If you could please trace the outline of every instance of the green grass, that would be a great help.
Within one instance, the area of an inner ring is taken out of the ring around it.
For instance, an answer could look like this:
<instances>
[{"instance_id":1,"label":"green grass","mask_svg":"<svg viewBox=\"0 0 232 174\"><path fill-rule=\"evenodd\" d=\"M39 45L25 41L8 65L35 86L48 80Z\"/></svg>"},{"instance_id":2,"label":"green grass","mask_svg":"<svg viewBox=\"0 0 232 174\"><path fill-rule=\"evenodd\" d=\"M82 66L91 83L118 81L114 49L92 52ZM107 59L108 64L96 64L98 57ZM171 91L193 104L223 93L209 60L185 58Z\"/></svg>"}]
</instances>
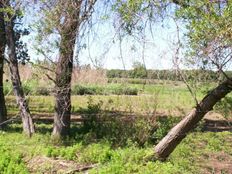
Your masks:
<instances>
[{"instance_id":1,"label":"green grass","mask_svg":"<svg viewBox=\"0 0 232 174\"><path fill-rule=\"evenodd\" d=\"M128 141L127 145L122 147L112 147L111 143L105 139L96 142L88 143L79 138L72 138L66 141L67 146L59 145L61 146L54 145L50 138L50 134L42 132L39 132L30 139L17 132L19 128L19 125L13 125L7 130L10 132L0 132L0 144L1 154L0 167L5 164L5 170L1 170L1 173L27 173L28 171L26 164L25 159L29 160L39 156L46 156L55 159L72 160L79 164L97 164L96 168L90 170L89 173L123 173L127 174L134 173L155 173L159 174L164 173L171 173L175 174L180 173L203 173L206 171L211 170L206 161L211 161L210 157L213 154L224 153L232 158L232 132L213 133L209 132L205 133L199 132L194 132L188 135L175 150L168 160L165 162L150 160L150 157L153 153L153 148L151 144L141 147L130 141ZM42 130L51 128L51 125L37 125ZM52 168L52 166L41 166L37 164L42 172L43 167ZM227 160L222 158L220 161ZM205 166L201 164L205 162ZM9 162L6 162L7 158Z\"/></svg>"},{"instance_id":2,"label":"green grass","mask_svg":"<svg viewBox=\"0 0 232 174\"><path fill-rule=\"evenodd\" d=\"M90 164L97 164L96 168L89 170L89 173L113 173L111 174L120 173L143 173L147 174L154 173L160 174L199 173L214 172L214 166L209 162L219 155L221 163L232 160L232 132L226 132L217 133L207 132L202 132L197 129L188 135L175 150L166 162L155 161L150 158L153 153L153 145L158 142L179 119L169 117L163 120L156 120L155 128L155 132L151 132L151 127L146 120L155 110L165 115L176 116L183 116L195 105L194 101L186 87L182 84L175 85L171 84L157 85L127 84L128 87L137 88L139 92L138 96L118 95L114 95L72 96L72 109L73 113L99 113L103 119L107 119L105 113L109 112L117 115L124 114L128 115L133 114L146 116L138 122L131 124L115 119L102 123L98 123L94 122L96 115L92 118L93 122L86 124L73 126L72 131L72 136L59 145L55 144L51 139L50 134L52 130L52 125L48 124L36 124L37 133L30 139L21 134L21 125L17 124L12 124L4 131L0 131L0 173L28 173L30 172L27 166L28 161L39 156L45 156L52 159L72 160L77 164L83 165ZM27 96L30 108L33 114L45 114L54 112L54 96ZM9 115L13 115L19 112L15 100L15 96L7 96L6 101ZM42 173L42 171L51 171L53 166L49 164L38 167L38 173ZM223 100L221 105L215 108L224 109L231 102L231 93L228 100ZM208 90L207 85L197 92L197 98L203 98L204 92ZM228 113L231 114L231 109L227 109ZM226 154L222 158L220 154Z\"/></svg>"},{"instance_id":3,"label":"green grass","mask_svg":"<svg viewBox=\"0 0 232 174\"><path fill-rule=\"evenodd\" d=\"M188 110L194 106L194 100L186 89L182 87L176 87L172 88L168 86L147 85L143 90L143 85L133 85L133 87L139 89L140 95L136 96L118 95L95 95L91 96L95 103L102 101L103 103L102 108L103 110L120 111L128 112L147 113L151 113L156 109L161 112L165 111L166 112L173 112L173 110L177 110L181 111L184 110ZM54 96L28 96L28 100L30 108L31 108L32 112L54 112ZM82 96L72 96L72 108L73 112L78 112L82 108L86 108L88 100L89 100L89 96L86 95ZM6 101L8 107L10 111L17 111L17 107L16 105L14 96L6 96L7 103Z\"/></svg>"},{"instance_id":4,"label":"green grass","mask_svg":"<svg viewBox=\"0 0 232 174\"><path fill-rule=\"evenodd\" d=\"M150 114L156 111L163 114L167 115L184 116L191 108L195 106L195 102L193 98L187 88L183 84L175 85L169 83L164 85L146 85L144 86L140 84L127 84L126 86L130 88L135 88L139 90L139 95L135 96L121 95L91 95L91 100L93 100L93 103L101 103L101 110L116 112L124 112L144 114ZM28 95L28 100L30 108L33 114L44 113L54 113L54 102L55 100L53 96L32 96ZM88 103L90 96L86 95L81 96L73 95L72 98L72 113L80 113L83 109L87 109ZM15 96L7 95L6 98L6 102L8 109L8 114L14 114L18 113L18 109L15 100ZM230 115L231 106L228 101L223 101L219 107L215 107L219 110L222 110L227 107L227 115ZM206 92L206 91L210 89L208 86L204 86L196 93L198 100L202 99ZM116 84L108 84L109 89L116 88L119 86Z\"/></svg>"},{"instance_id":5,"label":"green grass","mask_svg":"<svg viewBox=\"0 0 232 174\"><path fill-rule=\"evenodd\" d=\"M189 97L181 94L173 93L173 96L168 95L170 94L160 96L152 95L146 96L148 95L134 96L113 96L115 95L109 96L91 96L91 97L95 103L102 101L101 109L104 110L114 111L142 113L151 113L155 110L160 112L171 113L175 111L179 112L183 111L187 111L194 106L194 102L189 95ZM33 114L34 113L50 113L54 112L54 102L55 100L53 96L30 96L28 98L29 106ZM72 96L72 112L79 112L80 109L87 108L87 104L90 96ZM18 111L14 96L7 96L6 101L9 113L17 113Z\"/></svg>"}]
</instances>

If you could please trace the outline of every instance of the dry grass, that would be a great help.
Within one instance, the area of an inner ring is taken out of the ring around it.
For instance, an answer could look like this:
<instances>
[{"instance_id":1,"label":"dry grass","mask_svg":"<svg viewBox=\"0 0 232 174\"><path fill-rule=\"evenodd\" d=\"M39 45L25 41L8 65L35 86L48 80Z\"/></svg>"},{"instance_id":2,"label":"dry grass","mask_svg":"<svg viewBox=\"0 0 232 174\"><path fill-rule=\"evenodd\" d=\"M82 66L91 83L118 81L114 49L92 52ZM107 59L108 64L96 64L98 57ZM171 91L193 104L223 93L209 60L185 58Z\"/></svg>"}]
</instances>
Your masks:
<instances>
[{"instance_id":1,"label":"dry grass","mask_svg":"<svg viewBox=\"0 0 232 174\"><path fill-rule=\"evenodd\" d=\"M55 69L53 66L47 67L53 71L49 71L39 66L23 65L19 65L19 69L22 82L26 82L32 80L38 80L41 86L50 86L51 82L46 75L47 74L54 79L55 75L54 73ZM99 70L88 68L74 68L72 78L72 83L75 84L106 84L107 80L106 71L104 70L99 69ZM5 66L4 71L4 80L6 81L10 80L10 72L7 66Z\"/></svg>"},{"instance_id":2,"label":"dry grass","mask_svg":"<svg viewBox=\"0 0 232 174\"><path fill-rule=\"evenodd\" d=\"M73 84L106 84L107 82L107 80L106 71L104 70L99 69L99 70L87 68L83 68L81 69L75 68L73 72L72 81Z\"/></svg>"},{"instance_id":3,"label":"dry grass","mask_svg":"<svg viewBox=\"0 0 232 174\"><path fill-rule=\"evenodd\" d=\"M45 174L56 173L60 173L60 174L64 173L69 174L84 171L88 170L96 166L97 165L81 165L76 163L76 162L68 160L56 159L49 158L44 156L36 156L28 161L27 164L28 170L29 168L30 173L41 173Z\"/></svg>"}]
</instances>

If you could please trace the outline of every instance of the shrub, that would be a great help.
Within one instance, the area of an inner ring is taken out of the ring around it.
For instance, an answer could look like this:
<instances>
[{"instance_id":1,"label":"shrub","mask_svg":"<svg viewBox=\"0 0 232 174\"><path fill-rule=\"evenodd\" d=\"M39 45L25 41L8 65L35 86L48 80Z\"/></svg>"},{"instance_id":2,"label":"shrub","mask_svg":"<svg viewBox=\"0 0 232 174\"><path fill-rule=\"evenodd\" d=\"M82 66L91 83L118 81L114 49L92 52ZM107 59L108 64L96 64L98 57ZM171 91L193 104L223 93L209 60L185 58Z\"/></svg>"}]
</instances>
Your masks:
<instances>
[{"instance_id":1,"label":"shrub","mask_svg":"<svg viewBox=\"0 0 232 174\"><path fill-rule=\"evenodd\" d=\"M4 94L5 95L12 95L13 94L13 90L12 86L8 81L6 84L5 82L3 86Z\"/></svg>"},{"instance_id":2,"label":"shrub","mask_svg":"<svg viewBox=\"0 0 232 174\"><path fill-rule=\"evenodd\" d=\"M121 95L137 95L138 93L138 89L137 88L123 87L120 87L116 88L112 90L112 94Z\"/></svg>"},{"instance_id":3,"label":"shrub","mask_svg":"<svg viewBox=\"0 0 232 174\"><path fill-rule=\"evenodd\" d=\"M232 96L229 95L227 96L221 100L221 101L216 104L215 109L223 114L226 118L230 116L232 112Z\"/></svg>"},{"instance_id":4,"label":"shrub","mask_svg":"<svg viewBox=\"0 0 232 174\"><path fill-rule=\"evenodd\" d=\"M28 84L23 84L22 86L24 94L27 95L34 93L33 92L33 91L32 87Z\"/></svg>"},{"instance_id":5,"label":"shrub","mask_svg":"<svg viewBox=\"0 0 232 174\"><path fill-rule=\"evenodd\" d=\"M36 87L34 91L34 95L42 95L46 96L50 95L50 90L48 88L44 87Z\"/></svg>"},{"instance_id":6,"label":"shrub","mask_svg":"<svg viewBox=\"0 0 232 174\"><path fill-rule=\"evenodd\" d=\"M85 137L85 141L89 143L89 142L93 142L100 139L105 139L109 140L112 144L114 146L122 146L127 145L130 141L134 143L136 143L140 146L142 146L147 143L151 141L151 136L154 132L156 126L152 124L144 118L142 117L143 116L126 118L122 116L113 116L109 114L105 113L100 113L102 114L91 114L86 117L89 118L83 126L83 129L88 132L87 137Z\"/></svg>"},{"instance_id":7,"label":"shrub","mask_svg":"<svg viewBox=\"0 0 232 174\"><path fill-rule=\"evenodd\" d=\"M157 120L157 127L158 127L156 131L154 133L152 137L155 141L158 141L162 139L174 125L180 121L180 118L178 117L159 117Z\"/></svg>"},{"instance_id":8,"label":"shrub","mask_svg":"<svg viewBox=\"0 0 232 174\"><path fill-rule=\"evenodd\" d=\"M37 80L29 80L31 81L27 81L22 83L22 87L24 91L24 94L27 95L31 95L35 94L35 91L36 89L39 85Z\"/></svg>"},{"instance_id":9,"label":"shrub","mask_svg":"<svg viewBox=\"0 0 232 174\"><path fill-rule=\"evenodd\" d=\"M109 113L101 111L102 101L94 103L90 96L88 103L88 108L89 112L85 112L87 113L84 117L83 130L87 133L84 139L87 142L93 142L99 139L106 139L111 142L115 146L122 146L127 144L129 140L136 143L141 146L150 141L152 141L151 137L156 129L156 124L153 120L155 119L153 117L133 116L123 116L118 113L118 115L112 115Z\"/></svg>"},{"instance_id":10,"label":"shrub","mask_svg":"<svg viewBox=\"0 0 232 174\"><path fill-rule=\"evenodd\" d=\"M77 95L108 95L112 94L119 95L136 95L138 94L138 90L137 88L125 87L121 85L120 86L116 85L106 86L107 87L99 86L91 86L75 85L72 90L72 94Z\"/></svg>"},{"instance_id":11,"label":"shrub","mask_svg":"<svg viewBox=\"0 0 232 174\"><path fill-rule=\"evenodd\" d=\"M89 86L77 85L73 87L72 93L75 95L99 95L103 94L103 89L102 87L94 86Z\"/></svg>"}]
</instances>

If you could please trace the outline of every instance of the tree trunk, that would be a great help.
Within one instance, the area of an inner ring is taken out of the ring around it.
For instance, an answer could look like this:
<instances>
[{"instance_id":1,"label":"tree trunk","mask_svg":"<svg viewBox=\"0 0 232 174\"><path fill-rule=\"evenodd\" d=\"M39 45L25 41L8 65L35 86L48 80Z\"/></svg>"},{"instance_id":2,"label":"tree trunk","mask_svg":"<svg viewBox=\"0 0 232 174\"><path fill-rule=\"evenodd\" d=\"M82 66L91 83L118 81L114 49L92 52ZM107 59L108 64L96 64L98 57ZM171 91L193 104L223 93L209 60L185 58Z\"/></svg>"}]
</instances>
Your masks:
<instances>
[{"instance_id":1,"label":"tree trunk","mask_svg":"<svg viewBox=\"0 0 232 174\"><path fill-rule=\"evenodd\" d=\"M231 79L228 79L213 90L207 95L205 96L198 106L193 109L186 117L170 130L170 132L156 145L155 149L155 153L158 158L162 160L165 160L182 140L186 136L188 132L194 128L199 121L203 118L206 113L213 109L213 106L219 101L232 91L232 83Z\"/></svg>"},{"instance_id":2,"label":"tree trunk","mask_svg":"<svg viewBox=\"0 0 232 174\"><path fill-rule=\"evenodd\" d=\"M0 2L0 124L1 123L5 121L7 116L7 112L5 104L5 100L3 88L3 75L4 59L5 45L6 47L5 31L4 14L1 10L3 9L3 2Z\"/></svg>"},{"instance_id":3,"label":"tree trunk","mask_svg":"<svg viewBox=\"0 0 232 174\"><path fill-rule=\"evenodd\" d=\"M7 22L6 23L6 39L8 47L9 60L10 72L13 89L14 93L16 97L17 104L19 105L21 117L22 117L23 129L24 133L25 133L29 136L31 136L35 131L33 122L31 116L29 108L26 100L24 94L21 83L18 66L18 62L16 54L16 48L15 44L16 40L15 41L14 25L13 16L9 14L8 13L8 18L11 19Z\"/></svg>"},{"instance_id":4,"label":"tree trunk","mask_svg":"<svg viewBox=\"0 0 232 174\"><path fill-rule=\"evenodd\" d=\"M65 26L64 31L61 35L60 55L56 69L55 100L55 111L54 120L53 131L52 136L58 139L59 139L68 135L69 135L70 128L71 110L71 81L73 66L73 58L76 36L76 31L78 30L78 26L77 23L74 24L70 26Z\"/></svg>"},{"instance_id":5,"label":"tree trunk","mask_svg":"<svg viewBox=\"0 0 232 174\"><path fill-rule=\"evenodd\" d=\"M71 76L73 64L73 55L71 52L70 55L61 55L59 59L59 62L56 69L56 76L55 97L55 111L54 120L53 133L53 137L54 137L58 138L63 137L69 134L70 125L71 111ZM74 47L70 47L71 50Z\"/></svg>"}]
</instances>

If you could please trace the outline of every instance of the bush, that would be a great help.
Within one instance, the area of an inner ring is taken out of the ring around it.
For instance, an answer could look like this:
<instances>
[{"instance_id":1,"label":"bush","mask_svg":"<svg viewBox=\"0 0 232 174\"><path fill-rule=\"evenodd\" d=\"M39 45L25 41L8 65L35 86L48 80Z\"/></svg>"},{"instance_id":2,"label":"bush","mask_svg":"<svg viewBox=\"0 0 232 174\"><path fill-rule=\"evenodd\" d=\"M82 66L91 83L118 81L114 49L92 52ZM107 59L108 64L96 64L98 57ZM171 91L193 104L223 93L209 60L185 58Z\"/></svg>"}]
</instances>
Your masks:
<instances>
[{"instance_id":1,"label":"bush","mask_svg":"<svg viewBox=\"0 0 232 174\"><path fill-rule=\"evenodd\" d=\"M89 86L77 85L73 87L72 93L75 95L101 95L103 94L103 90L105 90L101 87L95 86Z\"/></svg>"},{"instance_id":2,"label":"bush","mask_svg":"<svg viewBox=\"0 0 232 174\"><path fill-rule=\"evenodd\" d=\"M132 142L137 144L140 146L142 146L147 143L151 141L152 141L151 136L154 132L155 128L155 125L149 124L151 123L141 116L137 117L133 117L127 118L120 116L113 116L109 114L105 113L100 113L102 114L91 114L85 117L90 120L86 120L85 125L84 123L83 128L88 133L84 138L86 142L94 142L97 140L102 139L106 139L112 143L112 145L116 147L121 146L128 145L128 142Z\"/></svg>"},{"instance_id":3,"label":"bush","mask_svg":"<svg viewBox=\"0 0 232 174\"><path fill-rule=\"evenodd\" d=\"M180 118L178 117L161 117L157 119L157 127L158 127L156 131L154 133L152 137L155 140L153 141L158 141L162 139L168 132L172 127L180 121Z\"/></svg>"},{"instance_id":4,"label":"bush","mask_svg":"<svg viewBox=\"0 0 232 174\"><path fill-rule=\"evenodd\" d=\"M27 95L34 93L33 92L33 91L32 87L28 84L23 84L22 86L24 94Z\"/></svg>"},{"instance_id":5,"label":"bush","mask_svg":"<svg viewBox=\"0 0 232 174\"><path fill-rule=\"evenodd\" d=\"M12 95L13 94L13 90L12 85L8 82L6 83L4 83L3 87L4 95Z\"/></svg>"},{"instance_id":6,"label":"bush","mask_svg":"<svg viewBox=\"0 0 232 174\"><path fill-rule=\"evenodd\" d=\"M72 90L72 94L77 95L108 95L112 94L119 95L136 95L138 94L138 90L137 88L125 87L121 85L120 86L114 85L105 87L101 86L91 86L75 85Z\"/></svg>"},{"instance_id":7,"label":"bush","mask_svg":"<svg viewBox=\"0 0 232 174\"><path fill-rule=\"evenodd\" d=\"M83 116L84 120L83 125L83 130L87 133L84 139L87 142L94 142L99 139L106 139L110 142L115 146L120 146L127 145L128 141L134 142L141 146L150 141L152 141L151 137L156 129L156 124L154 117L132 116L124 116L119 114L113 116L109 113L105 112L101 110L102 101L96 102L98 103L93 102L91 96L88 101L88 112Z\"/></svg>"},{"instance_id":8,"label":"bush","mask_svg":"<svg viewBox=\"0 0 232 174\"><path fill-rule=\"evenodd\" d=\"M137 95L138 93L138 89L137 88L123 87L118 87L120 88L116 88L113 92L112 90L112 94L121 95Z\"/></svg>"},{"instance_id":9,"label":"bush","mask_svg":"<svg viewBox=\"0 0 232 174\"><path fill-rule=\"evenodd\" d=\"M227 118L231 116L232 110L232 96L229 95L225 97L217 103L215 107L216 111L218 111L224 115L224 117L225 117Z\"/></svg>"},{"instance_id":10,"label":"bush","mask_svg":"<svg viewBox=\"0 0 232 174\"><path fill-rule=\"evenodd\" d=\"M35 90L33 94L36 95L42 95L46 96L50 95L50 90L48 88L44 87L38 87L36 88L35 89Z\"/></svg>"}]
</instances>

